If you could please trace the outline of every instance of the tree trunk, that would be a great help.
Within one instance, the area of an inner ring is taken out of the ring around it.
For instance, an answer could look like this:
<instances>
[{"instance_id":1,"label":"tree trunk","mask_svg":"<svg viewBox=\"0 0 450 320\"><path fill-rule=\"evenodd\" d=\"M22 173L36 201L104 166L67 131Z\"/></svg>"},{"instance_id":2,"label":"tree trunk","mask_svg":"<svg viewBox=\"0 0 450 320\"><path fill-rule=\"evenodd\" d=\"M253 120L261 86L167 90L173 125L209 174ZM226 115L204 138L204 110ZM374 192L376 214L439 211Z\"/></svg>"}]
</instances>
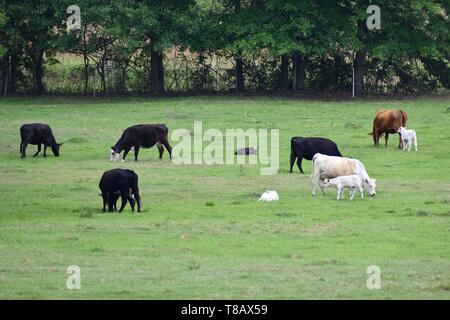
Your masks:
<instances>
[{"instance_id":1,"label":"tree trunk","mask_svg":"<svg viewBox=\"0 0 450 320\"><path fill-rule=\"evenodd\" d=\"M32 67L33 81L32 94L37 96L45 94L45 89L43 83L44 68L43 67L43 59L44 51L42 50L38 50L32 57L33 61L32 62Z\"/></svg>"},{"instance_id":2,"label":"tree trunk","mask_svg":"<svg viewBox=\"0 0 450 320\"><path fill-rule=\"evenodd\" d=\"M89 73L89 61L87 45L86 36L86 30L84 30L83 35L83 51L84 71L84 76L85 80L84 87L84 93L87 97L88 93L88 89Z\"/></svg>"},{"instance_id":3,"label":"tree trunk","mask_svg":"<svg viewBox=\"0 0 450 320\"><path fill-rule=\"evenodd\" d=\"M298 53L294 53L293 58L294 75L293 84L293 90L304 90L305 88L306 72L307 58L303 55L297 52Z\"/></svg>"},{"instance_id":4,"label":"tree trunk","mask_svg":"<svg viewBox=\"0 0 450 320\"><path fill-rule=\"evenodd\" d=\"M289 59L287 54L285 54L281 56L281 88L283 91L287 91L289 88Z\"/></svg>"},{"instance_id":5,"label":"tree trunk","mask_svg":"<svg viewBox=\"0 0 450 320\"><path fill-rule=\"evenodd\" d=\"M364 71L365 65L366 53L362 51L358 51L355 56L354 63L354 72L355 92L355 96L360 96L364 95L365 91L364 79L365 69Z\"/></svg>"},{"instance_id":6,"label":"tree trunk","mask_svg":"<svg viewBox=\"0 0 450 320\"><path fill-rule=\"evenodd\" d=\"M150 73L151 83L151 94L155 95L159 95L164 93L164 73L163 58L163 54L159 52L151 50L151 69Z\"/></svg>"},{"instance_id":7,"label":"tree trunk","mask_svg":"<svg viewBox=\"0 0 450 320\"><path fill-rule=\"evenodd\" d=\"M238 53L236 60L236 68L235 73L236 71L236 80L235 78L236 84L236 93L239 93L245 91L244 79L243 72L243 61L240 53Z\"/></svg>"}]
</instances>

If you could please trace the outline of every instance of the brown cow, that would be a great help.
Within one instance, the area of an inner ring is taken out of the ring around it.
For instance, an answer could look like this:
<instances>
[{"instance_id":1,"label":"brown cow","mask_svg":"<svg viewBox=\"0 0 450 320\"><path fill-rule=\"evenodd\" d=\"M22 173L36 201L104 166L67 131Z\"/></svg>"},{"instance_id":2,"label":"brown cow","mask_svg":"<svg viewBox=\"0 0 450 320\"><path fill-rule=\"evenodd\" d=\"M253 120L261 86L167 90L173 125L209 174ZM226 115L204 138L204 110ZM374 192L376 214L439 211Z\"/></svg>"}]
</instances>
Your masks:
<instances>
[{"instance_id":1,"label":"brown cow","mask_svg":"<svg viewBox=\"0 0 450 320\"><path fill-rule=\"evenodd\" d=\"M398 133L397 130L401 127L405 127L408 117L407 112L400 110L381 110L377 112L377 113L373 123L373 131L368 135L372 135L375 146L379 145L379 140L382 135L385 134L385 146L387 146L389 134L394 134ZM399 148L402 148L402 143L400 133L399 136Z\"/></svg>"}]
</instances>

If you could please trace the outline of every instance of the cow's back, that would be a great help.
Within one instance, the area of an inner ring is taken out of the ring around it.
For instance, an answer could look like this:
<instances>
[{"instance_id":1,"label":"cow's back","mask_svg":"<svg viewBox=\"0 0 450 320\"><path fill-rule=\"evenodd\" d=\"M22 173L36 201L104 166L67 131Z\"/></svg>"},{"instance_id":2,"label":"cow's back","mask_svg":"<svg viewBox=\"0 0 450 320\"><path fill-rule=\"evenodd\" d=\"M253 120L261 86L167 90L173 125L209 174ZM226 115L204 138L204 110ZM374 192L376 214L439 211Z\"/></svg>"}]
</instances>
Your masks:
<instances>
[{"instance_id":1,"label":"cow's back","mask_svg":"<svg viewBox=\"0 0 450 320\"><path fill-rule=\"evenodd\" d=\"M291 140L292 149L298 151L296 152L301 152L303 158L311 161L315 154L319 153L331 156L336 156L340 157L342 156L338 149L337 145L332 140L324 138L316 137L293 137Z\"/></svg>"},{"instance_id":2,"label":"cow's back","mask_svg":"<svg viewBox=\"0 0 450 320\"><path fill-rule=\"evenodd\" d=\"M31 124L23 124L20 128L21 139L33 144L42 143L44 142L51 143L55 140L51 128L47 124L37 123L33 123Z\"/></svg>"},{"instance_id":3,"label":"cow's back","mask_svg":"<svg viewBox=\"0 0 450 320\"><path fill-rule=\"evenodd\" d=\"M340 176L344 176L348 175L359 174L361 166L363 167L362 163L356 159L346 158L335 156L331 156L321 155L314 158L313 167L313 171L315 173L317 169L320 174L321 179L327 178L331 179Z\"/></svg>"},{"instance_id":4,"label":"cow's back","mask_svg":"<svg viewBox=\"0 0 450 320\"><path fill-rule=\"evenodd\" d=\"M407 120L407 113L401 110L381 110L377 112L374 122L374 128L378 129L381 134L381 132L392 133L396 133L398 128L405 125Z\"/></svg>"}]
</instances>

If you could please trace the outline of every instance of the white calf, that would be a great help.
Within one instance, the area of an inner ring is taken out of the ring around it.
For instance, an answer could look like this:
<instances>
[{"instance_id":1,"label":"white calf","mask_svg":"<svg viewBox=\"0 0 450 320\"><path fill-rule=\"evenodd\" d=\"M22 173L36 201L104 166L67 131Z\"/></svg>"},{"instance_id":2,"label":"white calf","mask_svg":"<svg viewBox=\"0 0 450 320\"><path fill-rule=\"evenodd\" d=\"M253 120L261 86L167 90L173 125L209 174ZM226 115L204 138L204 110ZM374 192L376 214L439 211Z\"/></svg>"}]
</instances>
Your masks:
<instances>
[{"instance_id":1,"label":"white calf","mask_svg":"<svg viewBox=\"0 0 450 320\"><path fill-rule=\"evenodd\" d=\"M345 187L350 189L349 197L350 195L350 200L353 200L355 194L358 188L361 194L361 198L363 198L363 182L361 177L357 175L350 175L346 176L341 176L331 179L326 178L324 181L320 183L321 189L328 187L332 187L337 189L337 200L343 199L343 193Z\"/></svg>"},{"instance_id":2,"label":"white calf","mask_svg":"<svg viewBox=\"0 0 450 320\"><path fill-rule=\"evenodd\" d=\"M329 156L318 153L312 158L313 166L311 179L312 195L315 196L315 190L316 186L319 181L324 181L325 178L332 179L340 176L357 175L361 177L363 184L370 196L376 195L376 180L370 178L363 164L359 161L360 160L333 156ZM321 187L323 193L323 188Z\"/></svg>"},{"instance_id":3,"label":"white calf","mask_svg":"<svg viewBox=\"0 0 450 320\"><path fill-rule=\"evenodd\" d=\"M266 190L261 196L258 201L278 201L279 199L278 193L274 190L272 191Z\"/></svg>"},{"instance_id":4,"label":"white calf","mask_svg":"<svg viewBox=\"0 0 450 320\"><path fill-rule=\"evenodd\" d=\"M416 132L413 130L408 130L403 127L401 127L397 130L399 134L400 133L403 144L403 150L405 151L408 146L408 151L410 151L413 143L414 143L415 151L418 151L417 147L417 143Z\"/></svg>"}]
</instances>

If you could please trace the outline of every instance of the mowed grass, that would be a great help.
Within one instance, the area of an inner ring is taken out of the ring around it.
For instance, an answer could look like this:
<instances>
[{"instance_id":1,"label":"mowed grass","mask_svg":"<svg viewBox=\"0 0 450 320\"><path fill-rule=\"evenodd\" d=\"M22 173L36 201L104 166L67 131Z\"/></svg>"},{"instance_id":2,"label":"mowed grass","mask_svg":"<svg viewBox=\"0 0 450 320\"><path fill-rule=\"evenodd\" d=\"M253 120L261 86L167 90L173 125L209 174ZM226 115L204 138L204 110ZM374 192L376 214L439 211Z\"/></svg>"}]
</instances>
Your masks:
<instances>
[{"instance_id":1,"label":"mowed grass","mask_svg":"<svg viewBox=\"0 0 450 320\"><path fill-rule=\"evenodd\" d=\"M341 102L309 101L269 98L200 97L196 98L91 100L85 99L0 99L0 298L7 299L105 299L412 299L450 299L450 115L448 100L360 101ZM137 164L129 157L125 163L109 163L109 147L116 142L124 128L137 123L166 123L172 133L177 127L192 130L194 120L203 120L203 129L252 128L278 128L280 132L280 171L274 176L260 176L260 165L177 165L169 161L167 152L162 161L157 161L158 149L142 150ZM335 189L312 198L310 191L311 162L304 160L305 175L288 173L290 138L295 135L329 137L337 143L343 155L360 159L372 177L377 178L377 197L349 200L347 190L344 200L337 202ZM144 210L140 213L132 213L128 205L123 214L102 213L98 184L103 171L117 167L130 168L139 174ZM369 135L375 111L385 108L401 108L409 113L408 127L417 131L420 152L403 152L397 149L398 137L391 136L388 147L374 147ZM60 158L31 158L37 147L29 146L26 159L19 159L19 126L31 122L44 122L51 126L58 141L63 141ZM66 267L77 264L81 269L81 290L66 289ZM381 290L368 290L366 268L374 264L381 268ZM274 203L261 203L256 200L265 189L277 189L281 201Z\"/></svg>"}]
</instances>

